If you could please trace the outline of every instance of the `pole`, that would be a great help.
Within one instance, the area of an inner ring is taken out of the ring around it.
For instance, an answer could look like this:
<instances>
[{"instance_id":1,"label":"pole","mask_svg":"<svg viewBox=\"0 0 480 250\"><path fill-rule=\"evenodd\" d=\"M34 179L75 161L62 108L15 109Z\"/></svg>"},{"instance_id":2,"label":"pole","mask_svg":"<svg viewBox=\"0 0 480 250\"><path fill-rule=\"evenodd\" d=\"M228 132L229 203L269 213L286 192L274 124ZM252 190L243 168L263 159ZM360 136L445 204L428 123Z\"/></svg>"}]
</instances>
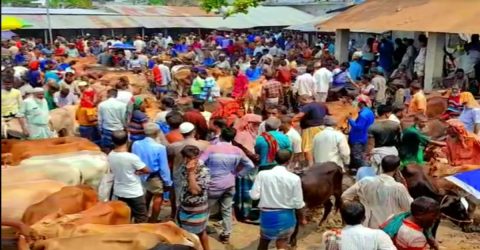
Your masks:
<instances>
[{"instance_id":1,"label":"pole","mask_svg":"<svg viewBox=\"0 0 480 250\"><path fill-rule=\"evenodd\" d=\"M44 31L44 38L45 44L48 44L48 39L49 41L48 36L48 31L46 28Z\"/></svg>"},{"instance_id":2,"label":"pole","mask_svg":"<svg viewBox=\"0 0 480 250\"><path fill-rule=\"evenodd\" d=\"M143 26L141 32L142 30L142 39L146 38L145 37L145 29Z\"/></svg>"},{"instance_id":3,"label":"pole","mask_svg":"<svg viewBox=\"0 0 480 250\"><path fill-rule=\"evenodd\" d=\"M51 0L46 0L46 5L47 17L48 27L48 31L50 39L50 44L54 45L53 44L53 38L51 24L50 14L50 10L49 1Z\"/></svg>"},{"instance_id":4,"label":"pole","mask_svg":"<svg viewBox=\"0 0 480 250\"><path fill-rule=\"evenodd\" d=\"M111 29L112 39L114 38L115 34L114 35L114 31L115 30Z\"/></svg>"}]
</instances>

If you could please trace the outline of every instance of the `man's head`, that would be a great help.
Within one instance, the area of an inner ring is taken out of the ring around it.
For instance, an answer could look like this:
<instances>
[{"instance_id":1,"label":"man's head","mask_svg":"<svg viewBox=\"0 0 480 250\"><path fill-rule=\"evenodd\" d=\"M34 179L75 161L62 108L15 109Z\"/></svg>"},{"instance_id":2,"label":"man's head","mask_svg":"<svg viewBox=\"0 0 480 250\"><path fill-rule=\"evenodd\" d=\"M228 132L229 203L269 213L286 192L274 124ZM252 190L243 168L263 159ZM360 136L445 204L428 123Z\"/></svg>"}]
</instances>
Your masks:
<instances>
[{"instance_id":1,"label":"man's head","mask_svg":"<svg viewBox=\"0 0 480 250\"><path fill-rule=\"evenodd\" d=\"M191 145L186 145L181 151L181 153L187 163L187 164L192 162L196 163L200 154L200 151L198 147Z\"/></svg>"},{"instance_id":2,"label":"man's head","mask_svg":"<svg viewBox=\"0 0 480 250\"><path fill-rule=\"evenodd\" d=\"M278 130L281 124L281 122L279 118L275 117L269 117L265 122L265 129L267 132L270 131L274 131Z\"/></svg>"},{"instance_id":3,"label":"man's head","mask_svg":"<svg viewBox=\"0 0 480 250\"><path fill-rule=\"evenodd\" d=\"M422 129L427 126L426 125L428 121L428 117L422 114L419 114L415 116L414 121L415 125L416 125L421 129Z\"/></svg>"},{"instance_id":4,"label":"man's head","mask_svg":"<svg viewBox=\"0 0 480 250\"><path fill-rule=\"evenodd\" d=\"M347 62L342 62L344 63L340 64L340 68L343 72L344 71L349 68L350 64Z\"/></svg>"},{"instance_id":5,"label":"man's head","mask_svg":"<svg viewBox=\"0 0 480 250\"><path fill-rule=\"evenodd\" d=\"M180 112L176 111L172 111L167 114L166 119L167 124L170 126L170 129L178 129L180 126L184 121L183 115Z\"/></svg>"},{"instance_id":6,"label":"man's head","mask_svg":"<svg viewBox=\"0 0 480 250\"><path fill-rule=\"evenodd\" d=\"M315 62L314 67L315 70L317 70L321 68L322 67L322 63L320 61L316 61L318 62Z\"/></svg>"},{"instance_id":7,"label":"man's head","mask_svg":"<svg viewBox=\"0 0 480 250\"><path fill-rule=\"evenodd\" d=\"M398 119L401 119L403 116L403 111L405 110L405 106L402 104L400 105L395 105L393 108L393 112Z\"/></svg>"},{"instance_id":8,"label":"man's head","mask_svg":"<svg viewBox=\"0 0 480 250\"><path fill-rule=\"evenodd\" d=\"M162 109L172 109L175 105L175 100L173 98L169 97L163 97L161 101Z\"/></svg>"},{"instance_id":9,"label":"man's head","mask_svg":"<svg viewBox=\"0 0 480 250\"><path fill-rule=\"evenodd\" d=\"M126 145L126 144L128 140L128 134L126 131L122 130L117 130L119 131L113 131L112 134L112 141L116 148L121 146Z\"/></svg>"},{"instance_id":10,"label":"man's head","mask_svg":"<svg viewBox=\"0 0 480 250\"><path fill-rule=\"evenodd\" d=\"M265 112L265 114L267 118L274 117L279 117L280 113L278 107L279 106L273 105L269 106L267 106Z\"/></svg>"},{"instance_id":11,"label":"man's head","mask_svg":"<svg viewBox=\"0 0 480 250\"><path fill-rule=\"evenodd\" d=\"M433 199L428 197L423 196L415 199L412 203L410 208L412 215L415 220L415 222L419 225L424 229L430 228L440 216L440 205L437 201Z\"/></svg>"},{"instance_id":12,"label":"man's head","mask_svg":"<svg viewBox=\"0 0 480 250\"><path fill-rule=\"evenodd\" d=\"M379 117L388 118L392 113L393 109L391 105L381 105L377 108L377 112Z\"/></svg>"},{"instance_id":13,"label":"man's head","mask_svg":"<svg viewBox=\"0 0 480 250\"><path fill-rule=\"evenodd\" d=\"M240 72L240 67L237 65L235 65L232 69L232 73L234 76L238 76L238 75Z\"/></svg>"},{"instance_id":14,"label":"man's head","mask_svg":"<svg viewBox=\"0 0 480 250\"><path fill-rule=\"evenodd\" d=\"M292 152L289 150L283 149L281 149L276 153L275 160L279 165L287 165L290 160L292 156Z\"/></svg>"},{"instance_id":15,"label":"man's head","mask_svg":"<svg viewBox=\"0 0 480 250\"><path fill-rule=\"evenodd\" d=\"M33 97L37 99L42 100L44 97L45 90L44 89L40 87L37 87L33 89L31 93L32 93Z\"/></svg>"},{"instance_id":16,"label":"man's head","mask_svg":"<svg viewBox=\"0 0 480 250\"><path fill-rule=\"evenodd\" d=\"M194 137L195 135L195 125L189 122L184 122L179 126L180 132L185 138L190 137Z\"/></svg>"},{"instance_id":17,"label":"man's head","mask_svg":"<svg viewBox=\"0 0 480 250\"><path fill-rule=\"evenodd\" d=\"M60 95L62 98L66 98L69 94L70 92L69 88L65 87L62 87L60 90Z\"/></svg>"},{"instance_id":18,"label":"man's head","mask_svg":"<svg viewBox=\"0 0 480 250\"><path fill-rule=\"evenodd\" d=\"M196 109L200 111L204 111L204 101L200 100L194 100L192 104L194 109Z\"/></svg>"},{"instance_id":19,"label":"man's head","mask_svg":"<svg viewBox=\"0 0 480 250\"><path fill-rule=\"evenodd\" d=\"M291 117L287 115L283 115L280 119L281 120L281 124L280 129L282 132L287 133L290 129L292 125L292 119Z\"/></svg>"},{"instance_id":20,"label":"man's head","mask_svg":"<svg viewBox=\"0 0 480 250\"><path fill-rule=\"evenodd\" d=\"M333 127L333 128L337 127L337 123L338 124L336 119L332 116L325 116L324 119L324 125L328 127Z\"/></svg>"},{"instance_id":21,"label":"man's head","mask_svg":"<svg viewBox=\"0 0 480 250\"><path fill-rule=\"evenodd\" d=\"M302 95L299 97L299 101L301 105L305 105L309 103L313 102L313 97L308 95Z\"/></svg>"},{"instance_id":22,"label":"man's head","mask_svg":"<svg viewBox=\"0 0 480 250\"><path fill-rule=\"evenodd\" d=\"M9 91L13 88L14 78L13 73L9 71L3 71L1 74L2 88L8 91Z\"/></svg>"},{"instance_id":23,"label":"man's head","mask_svg":"<svg viewBox=\"0 0 480 250\"><path fill-rule=\"evenodd\" d=\"M340 208L340 212L343 222L347 225L358 225L362 223L365 219L365 209L364 207L360 202L356 201L353 201L349 202L344 202Z\"/></svg>"},{"instance_id":24,"label":"man's head","mask_svg":"<svg viewBox=\"0 0 480 250\"><path fill-rule=\"evenodd\" d=\"M156 138L157 137L160 130L157 124L152 122L148 122L144 127L144 131L145 135L152 138Z\"/></svg>"},{"instance_id":25,"label":"man's head","mask_svg":"<svg viewBox=\"0 0 480 250\"><path fill-rule=\"evenodd\" d=\"M216 118L211 119L211 123L210 128L215 134L219 134L222 130L223 129L227 127L227 123L225 119L220 117L216 117Z\"/></svg>"},{"instance_id":26,"label":"man's head","mask_svg":"<svg viewBox=\"0 0 480 250\"><path fill-rule=\"evenodd\" d=\"M251 69L255 69L256 68L258 63L257 60L251 60L250 63L250 67Z\"/></svg>"},{"instance_id":27,"label":"man's head","mask_svg":"<svg viewBox=\"0 0 480 250\"><path fill-rule=\"evenodd\" d=\"M107 97L110 98L116 98L118 94L118 90L116 89L112 89L114 88L110 89L107 91Z\"/></svg>"},{"instance_id":28,"label":"man's head","mask_svg":"<svg viewBox=\"0 0 480 250\"><path fill-rule=\"evenodd\" d=\"M234 139L236 135L236 130L234 128L226 127L221 130L220 139L225 142L232 142Z\"/></svg>"},{"instance_id":29,"label":"man's head","mask_svg":"<svg viewBox=\"0 0 480 250\"><path fill-rule=\"evenodd\" d=\"M455 73L455 77L460 79L464 77L465 73L463 69L462 68L458 68Z\"/></svg>"},{"instance_id":30,"label":"man's head","mask_svg":"<svg viewBox=\"0 0 480 250\"><path fill-rule=\"evenodd\" d=\"M392 155L388 155L384 157L381 162L382 169L384 173L391 173L396 171L400 165L400 159L398 156Z\"/></svg>"}]
</instances>

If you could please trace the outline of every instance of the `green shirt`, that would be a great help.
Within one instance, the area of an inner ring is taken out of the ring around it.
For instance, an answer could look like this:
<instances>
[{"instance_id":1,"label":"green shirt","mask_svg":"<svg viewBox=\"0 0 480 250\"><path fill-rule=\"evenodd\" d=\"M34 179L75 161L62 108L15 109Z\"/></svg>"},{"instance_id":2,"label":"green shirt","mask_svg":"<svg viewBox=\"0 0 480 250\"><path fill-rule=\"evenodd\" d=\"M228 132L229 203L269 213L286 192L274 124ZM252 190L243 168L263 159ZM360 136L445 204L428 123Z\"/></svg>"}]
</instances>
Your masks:
<instances>
[{"instance_id":1,"label":"green shirt","mask_svg":"<svg viewBox=\"0 0 480 250\"><path fill-rule=\"evenodd\" d=\"M424 134L414 125L405 129L403 132L402 139L402 143L400 147L400 153L402 160L402 166L406 166L410 163L424 164L424 150L430 141L430 138Z\"/></svg>"},{"instance_id":2,"label":"green shirt","mask_svg":"<svg viewBox=\"0 0 480 250\"><path fill-rule=\"evenodd\" d=\"M191 88L192 95L200 95L205 84L205 79L203 79L200 77L196 77L193 82Z\"/></svg>"},{"instance_id":3,"label":"green shirt","mask_svg":"<svg viewBox=\"0 0 480 250\"><path fill-rule=\"evenodd\" d=\"M56 102L55 104L53 95L51 95L49 91L45 91L44 97L47 102L48 106L48 109L51 110L56 109L57 107Z\"/></svg>"}]
</instances>

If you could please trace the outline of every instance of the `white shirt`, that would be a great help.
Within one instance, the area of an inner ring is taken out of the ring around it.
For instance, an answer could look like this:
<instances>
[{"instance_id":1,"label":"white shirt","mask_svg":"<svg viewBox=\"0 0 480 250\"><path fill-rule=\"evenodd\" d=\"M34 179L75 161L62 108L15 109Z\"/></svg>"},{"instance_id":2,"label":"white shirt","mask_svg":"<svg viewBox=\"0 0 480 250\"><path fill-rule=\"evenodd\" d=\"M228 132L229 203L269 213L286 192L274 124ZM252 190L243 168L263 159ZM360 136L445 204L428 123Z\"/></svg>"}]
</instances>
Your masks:
<instances>
[{"instance_id":1,"label":"white shirt","mask_svg":"<svg viewBox=\"0 0 480 250\"><path fill-rule=\"evenodd\" d=\"M160 69L162 78L162 84L165 86L169 84L170 84L171 80L171 74L170 70L166 65L162 64L161 64L157 66Z\"/></svg>"},{"instance_id":2,"label":"white shirt","mask_svg":"<svg viewBox=\"0 0 480 250\"><path fill-rule=\"evenodd\" d=\"M285 209L299 209L304 207L303 195L300 177L297 175L288 171L284 166L277 166L271 169L259 172L255 180L252 188L249 192L252 199L255 200L261 199L258 206L260 208Z\"/></svg>"},{"instance_id":3,"label":"white shirt","mask_svg":"<svg viewBox=\"0 0 480 250\"><path fill-rule=\"evenodd\" d=\"M298 93L298 95L304 95L313 96L315 93L315 88L316 90L315 84L315 80L311 74L307 73L304 73L306 74L303 74L298 77L293 85L293 91L294 93Z\"/></svg>"},{"instance_id":4,"label":"white shirt","mask_svg":"<svg viewBox=\"0 0 480 250\"><path fill-rule=\"evenodd\" d=\"M345 135L339 131L331 127L326 127L324 130L316 134L313 140L313 149L312 149L314 161L316 163L322 163L330 161L334 162L343 168L343 166L349 164L350 160L350 148L347 139Z\"/></svg>"},{"instance_id":5,"label":"white shirt","mask_svg":"<svg viewBox=\"0 0 480 250\"><path fill-rule=\"evenodd\" d=\"M316 92L319 93L328 93L329 87L331 83L333 80L333 75L331 71L324 67L321 68L315 72L313 76L315 81L316 87Z\"/></svg>"},{"instance_id":6,"label":"white shirt","mask_svg":"<svg viewBox=\"0 0 480 250\"><path fill-rule=\"evenodd\" d=\"M387 103L386 102L386 92L387 88L386 85L386 81L385 77L378 75L376 75L371 81L371 82L375 88L376 92L376 96L375 99L378 103L383 104Z\"/></svg>"},{"instance_id":7,"label":"white shirt","mask_svg":"<svg viewBox=\"0 0 480 250\"><path fill-rule=\"evenodd\" d=\"M98 104L98 123L100 128L106 129L112 131L119 130L123 130L126 125L126 117L127 105L124 103L114 98L110 98Z\"/></svg>"},{"instance_id":8,"label":"white shirt","mask_svg":"<svg viewBox=\"0 0 480 250\"><path fill-rule=\"evenodd\" d=\"M130 91L124 90L118 90L117 96L116 98L117 100L122 102L128 105L131 100L133 96L133 95Z\"/></svg>"},{"instance_id":9,"label":"white shirt","mask_svg":"<svg viewBox=\"0 0 480 250\"><path fill-rule=\"evenodd\" d=\"M399 119L393 114L391 114L388 118L388 120L394 121L399 123L400 124L401 123Z\"/></svg>"},{"instance_id":10,"label":"white shirt","mask_svg":"<svg viewBox=\"0 0 480 250\"><path fill-rule=\"evenodd\" d=\"M142 40L137 40L139 39L135 40L133 44L137 52L141 52L146 46L146 43Z\"/></svg>"},{"instance_id":11,"label":"white shirt","mask_svg":"<svg viewBox=\"0 0 480 250\"><path fill-rule=\"evenodd\" d=\"M135 174L135 171L142 169L146 166L137 155L127 152L119 152L111 151L108 156L108 162L110 166L112 172L114 176L114 181L113 192L115 196L123 198L136 198L141 196L144 194L143 189L141 182L140 176Z\"/></svg>"},{"instance_id":12,"label":"white shirt","mask_svg":"<svg viewBox=\"0 0 480 250\"><path fill-rule=\"evenodd\" d=\"M381 230L368 228L361 225L356 225L352 226L348 225L342 229L341 234L340 249L351 250L397 250L389 236Z\"/></svg>"},{"instance_id":13,"label":"white shirt","mask_svg":"<svg viewBox=\"0 0 480 250\"><path fill-rule=\"evenodd\" d=\"M365 206L365 219L362 225L372 228L376 228L388 219L392 214L396 214L410 210L410 205L413 200L404 185L395 181L393 177L385 174L381 174L373 177L365 177L346 190L342 195L342 200L353 200L359 197L359 201Z\"/></svg>"},{"instance_id":14,"label":"white shirt","mask_svg":"<svg viewBox=\"0 0 480 250\"><path fill-rule=\"evenodd\" d=\"M293 153L301 153L302 151L302 147L301 149L302 144L302 140L301 136L297 130L293 128L290 128L290 129L286 134L292 144Z\"/></svg>"}]
</instances>

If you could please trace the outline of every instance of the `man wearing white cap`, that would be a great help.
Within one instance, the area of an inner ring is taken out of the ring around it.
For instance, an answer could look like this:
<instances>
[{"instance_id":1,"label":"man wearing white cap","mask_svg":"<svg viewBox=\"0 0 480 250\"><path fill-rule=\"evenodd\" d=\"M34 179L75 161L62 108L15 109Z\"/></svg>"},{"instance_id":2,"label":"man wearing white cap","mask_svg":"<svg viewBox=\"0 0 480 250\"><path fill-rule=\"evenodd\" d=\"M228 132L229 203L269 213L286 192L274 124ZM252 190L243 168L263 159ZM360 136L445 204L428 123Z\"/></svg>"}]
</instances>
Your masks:
<instances>
[{"instance_id":1,"label":"man wearing white cap","mask_svg":"<svg viewBox=\"0 0 480 250\"><path fill-rule=\"evenodd\" d=\"M43 88L38 87L33 89L32 96L26 98L20 108L19 113L17 113L24 135L31 139L40 139L51 138L53 134L48 125L49 121L49 110L47 102L44 96L44 92L45 92Z\"/></svg>"},{"instance_id":2,"label":"man wearing white cap","mask_svg":"<svg viewBox=\"0 0 480 250\"><path fill-rule=\"evenodd\" d=\"M198 147L202 153L210 144L209 142L202 140L196 140L195 138L196 132L195 125L189 122L184 122L180 125L179 129L184 138L184 140L173 143L168 146L167 149L169 161L173 163L171 167L173 171L173 179L175 190L175 198L171 198L171 201L177 202L172 205L172 216L174 216L176 211L176 205L174 204L179 204L179 199L180 197L176 194L179 194L181 187L180 185L181 179L180 165L183 163L184 159L181 152L184 147L188 145L192 145Z\"/></svg>"}]
</instances>

